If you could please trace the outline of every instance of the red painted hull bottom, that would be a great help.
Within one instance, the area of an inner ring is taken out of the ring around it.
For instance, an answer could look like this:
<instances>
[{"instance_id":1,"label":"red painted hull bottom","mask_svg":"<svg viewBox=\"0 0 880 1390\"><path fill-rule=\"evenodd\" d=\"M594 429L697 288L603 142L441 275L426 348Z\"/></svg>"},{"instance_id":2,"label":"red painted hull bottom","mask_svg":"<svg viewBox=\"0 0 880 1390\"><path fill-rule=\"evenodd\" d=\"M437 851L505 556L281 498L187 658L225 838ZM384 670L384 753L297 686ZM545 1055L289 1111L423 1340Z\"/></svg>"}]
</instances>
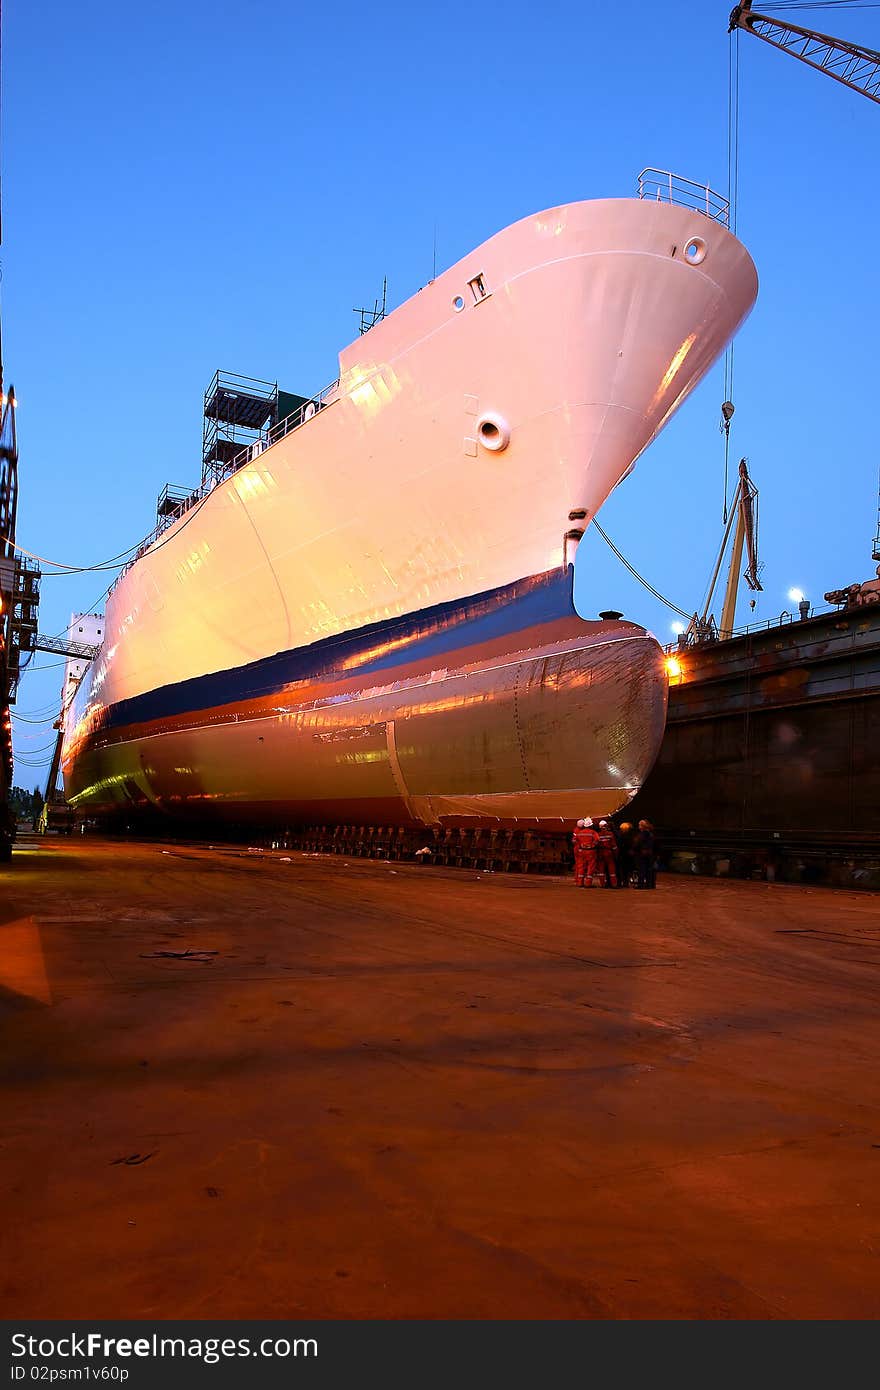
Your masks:
<instances>
[{"instance_id":1,"label":"red painted hull bottom","mask_svg":"<svg viewBox=\"0 0 880 1390\"><path fill-rule=\"evenodd\" d=\"M238 668L163 687L97 712L65 745L64 768L67 797L85 815L168 816L204 825L542 825L558 827L584 815L608 814L625 804L640 786L657 756L665 725L667 687L662 650L645 630L624 621L583 621L573 608L571 569L536 576L499 589Z\"/></svg>"}]
</instances>

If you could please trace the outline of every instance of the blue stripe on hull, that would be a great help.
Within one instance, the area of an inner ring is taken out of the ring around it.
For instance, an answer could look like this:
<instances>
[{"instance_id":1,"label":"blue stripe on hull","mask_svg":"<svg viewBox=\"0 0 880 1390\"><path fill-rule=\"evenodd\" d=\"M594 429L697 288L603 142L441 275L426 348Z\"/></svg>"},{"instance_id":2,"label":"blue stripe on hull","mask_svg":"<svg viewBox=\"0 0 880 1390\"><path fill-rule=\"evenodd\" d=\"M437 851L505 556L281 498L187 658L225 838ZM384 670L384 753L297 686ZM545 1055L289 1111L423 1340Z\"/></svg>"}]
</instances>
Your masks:
<instances>
[{"instance_id":1,"label":"blue stripe on hull","mask_svg":"<svg viewBox=\"0 0 880 1390\"><path fill-rule=\"evenodd\" d=\"M431 666L437 659L468 648L479 649L522 631L566 618L577 618L573 600L573 567L525 579L505 587L381 622L241 666L175 683L121 701L101 712L99 729L141 725L194 711L239 704L270 696L300 682L357 677L358 681L405 666ZM387 648L371 655L374 647Z\"/></svg>"},{"instance_id":2,"label":"blue stripe on hull","mask_svg":"<svg viewBox=\"0 0 880 1390\"><path fill-rule=\"evenodd\" d=\"M660 647L633 623L581 620L572 601L573 572L556 571L224 671L169 685L111 706L75 735L64 764L65 784L74 803L94 813L155 808L183 816L313 817L344 821L374 805L390 823L433 823L445 817L511 822L524 818L555 823L624 804L654 758L662 733L667 694Z\"/></svg>"}]
</instances>

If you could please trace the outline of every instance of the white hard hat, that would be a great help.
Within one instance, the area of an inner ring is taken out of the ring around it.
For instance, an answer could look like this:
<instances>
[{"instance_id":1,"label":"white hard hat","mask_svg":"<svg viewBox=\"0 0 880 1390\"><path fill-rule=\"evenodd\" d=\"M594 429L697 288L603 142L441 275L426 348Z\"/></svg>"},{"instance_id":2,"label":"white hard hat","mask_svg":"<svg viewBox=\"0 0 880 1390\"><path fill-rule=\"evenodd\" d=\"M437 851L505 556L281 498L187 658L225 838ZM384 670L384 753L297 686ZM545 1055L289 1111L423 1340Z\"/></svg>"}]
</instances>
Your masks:
<instances>
[{"instance_id":1,"label":"white hard hat","mask_svg":"<svg viewBox=\"0 0 880 1390\"><path fill-rule=\"evenodd\" d=\"M582 824L585 827L592 827L593 823L592 818L588 817L583 820Z\"/></svg>"},{"instance_id":2,"label":"white hard hat","mask_svg":"<svg viewBox=\"0 0 880 1390\"><path fill-rule=\"evenodd\" d=\"M608 823L607 820L603 819L599 822L600 829L602 827L607 827Z\"/></svg>"}]
</instances>

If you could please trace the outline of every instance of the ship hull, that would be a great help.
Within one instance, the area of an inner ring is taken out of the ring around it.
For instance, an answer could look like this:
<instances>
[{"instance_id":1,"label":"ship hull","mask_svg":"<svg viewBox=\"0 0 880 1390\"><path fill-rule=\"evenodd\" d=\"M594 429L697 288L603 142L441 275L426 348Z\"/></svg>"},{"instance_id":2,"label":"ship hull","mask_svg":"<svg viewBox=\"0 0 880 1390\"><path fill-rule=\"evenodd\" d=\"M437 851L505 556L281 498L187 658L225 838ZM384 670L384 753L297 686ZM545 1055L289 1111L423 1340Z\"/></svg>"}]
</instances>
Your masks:
<instances>
[{"instance_id":1,"label":"ship hull","mask_svg":"<svg viewBox=\"0 0 880 1390\"><path fill-rule=\"evenodd\" d=\"M661 648L645 630L623 621L583 621L574 609L569 568L240 667L168 686L111 707L70 761L68 796L86 814L154 812L205 822L423 824L454 823L547 824L614 811L636 793L656 756L665 724L666 680Z\"/></svg>"},{"instance_id":2,"label":"ship hull","mask_svg":"<svg viewBox=\"0 0 880 1390\"><path fill-rule=\"evenodd\" d=\"M758 283L749 254L724 227L694 209L636 200L605 200L551 209L508 227L432 282L340 354L338 382L316 411L203 494L128 566L109 596L101 655L66 716L62 764L68 798L98 814L121 806L271 820L357 816L430 822L445 815L566 820L625 802L651 763L660 708L656 650L637 628L614 644L581 626L568 598L547 621L569 624L559 640L519 616L509 586L548 584L520 577L557 573L604 500L715 359L753 305ZM251 692L228 694L235 681L363 640L402 642L434 620L461 633L477 598L494 595L494 610L511 618L501 646L468 641L435 670L399 675L399 688L339 683L319 706L260 711L265 727L249 742ZM165 709L168 692L202 701L203 721L197 709ZM569 661L552 678L555 640L572 642ZM593 681L593 648L609 652L609 674ZM434 705L425 706L410 680L429 680Z\"/></svg>"}]
</instances>

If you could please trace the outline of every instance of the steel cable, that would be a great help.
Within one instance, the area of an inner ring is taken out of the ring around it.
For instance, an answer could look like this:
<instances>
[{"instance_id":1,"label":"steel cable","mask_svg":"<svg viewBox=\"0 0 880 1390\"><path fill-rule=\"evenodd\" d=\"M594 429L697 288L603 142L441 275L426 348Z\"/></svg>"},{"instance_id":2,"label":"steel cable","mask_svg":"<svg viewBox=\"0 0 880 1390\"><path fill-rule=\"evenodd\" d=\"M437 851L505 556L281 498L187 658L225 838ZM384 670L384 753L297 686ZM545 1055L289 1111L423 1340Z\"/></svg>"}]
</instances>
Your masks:
<instances>
[{"instance_id":1,"label":"steel cable","mask_svg":"<svg viewBox=\"0 0 880 1390\"><path fill-rule=\"evenodd\" d=\"M681 617L690 620L691 614L673 603L663 595L642 576L620 551L595 519L593 518L592 525L615 555L633 576L656 598Z\"/></svg>"}]
</instances>

